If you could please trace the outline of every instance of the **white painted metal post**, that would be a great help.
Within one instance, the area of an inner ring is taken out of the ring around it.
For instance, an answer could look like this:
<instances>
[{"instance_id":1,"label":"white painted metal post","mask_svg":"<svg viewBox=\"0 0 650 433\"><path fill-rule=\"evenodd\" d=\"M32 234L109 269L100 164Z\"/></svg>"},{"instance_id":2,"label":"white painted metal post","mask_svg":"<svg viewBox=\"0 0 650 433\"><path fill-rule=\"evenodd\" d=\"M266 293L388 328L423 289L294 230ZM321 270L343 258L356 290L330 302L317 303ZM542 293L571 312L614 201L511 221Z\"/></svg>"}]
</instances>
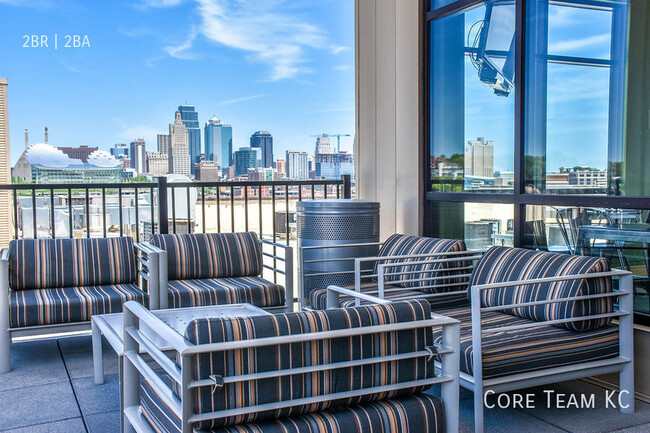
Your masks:
<instances>
[{"instance_id":1,"label":"white painted metal post","mask_svg":"<svg viewBox=\"0 0 650 433\"><path fill-rule=\"evenodd\" d=\"M481 301L480 290L475 286L470 287L471 301L472 344L473 356L473 364L472 369L474 381L474 411L475 433L483 433L484 429L484 406L483 397L484 393L482 377L482 337L481 333L482 329L481 324Z\"/></svg>"},{"instance_id":2,"label":"white painted metal post","mask_svg":"<svg viewBox=\"0 0 650 433\"><path fill-rule=\"evenodd\" d=\"M294 301L294 276L293 253L293 247L285 247L285 261L284 265L285 275L285 287L286 291L285 294L286 300L285 298L286 312L288 313L293 311Z\"/></svg>"},{"instance_id":3,"label":"white painted metal post","mask_svg":"<svg viewBox=\"0 0 650 433\"><path fill-rule=\"evenodd\" d=\"M460 352L460 323L454 323L456 324L444 325L442 330L443 346L452 349L452 352L441 355L442 374L448 376L453 377L453 381L441 383L441 396L445 405L445 420L447 432L459 432L460 383L459 378Z\"/></svg>"},{"instance_id":4,"label":"white painted metal post","mask_svg":"<svg viewBox=\"0 0 650 433\"><path fill-rule=\"evenodd\" d=\"M137 368L131 362L127 356L122 356L123 368L122 382L120 385L123 397L123 406L121 416L121 428L124 433L135 433L136 431L125 416L125 410L129 408L138 406L140 403L140 374ZM130 301L125 304L123 318L124 331L123 335L124 347L124 353L132 353L136 355L139 353L139 346L135 339L128 334L127 329L130 327L138 327L138 320L135 314L130 311L128 306L134 301Z\"/></svg>"},{"instance_id":5,"label":"white painted metal post","mask_svg":"<svg viewBox=\"0 0 650 433\"><path fill-rule=\"evenodd\" d=\"M92 343L92 349L93 361L95 384L104 384L104 376L102 348L102 342L101 333L94 319L91 321Z\"/></svg>"},{"instance_id":6,"label":"white painted metal post","mask_svg":"<svg viewBox=\"0 0 650 433\"><path fill-rule=\"evenodd\" d=\"M619 276L619 289L623 294L619 299L619 311L627 314L619 318L619 346L620 356L630 360L623 368L620 373L620 385L619 389L622 394L620 411L623 413L634 413L635 407L634 394L635 390L634 381L634 344L633 340L634 336L633 321L633 275L630 273Z\"/></svg>"},{"instance_id":7,"label":"white painted metal post","mask_svg":"<svg viewBox=\"0 0 650 433\"><path fill-rule=\"evenodd\" d=\"M2 260L0 260L0 346L0 373L8 373L11 369L11 339L9 315L9 286L8 263L8 255L7 251L2 251Z\"/></svg>"}]
</instances>

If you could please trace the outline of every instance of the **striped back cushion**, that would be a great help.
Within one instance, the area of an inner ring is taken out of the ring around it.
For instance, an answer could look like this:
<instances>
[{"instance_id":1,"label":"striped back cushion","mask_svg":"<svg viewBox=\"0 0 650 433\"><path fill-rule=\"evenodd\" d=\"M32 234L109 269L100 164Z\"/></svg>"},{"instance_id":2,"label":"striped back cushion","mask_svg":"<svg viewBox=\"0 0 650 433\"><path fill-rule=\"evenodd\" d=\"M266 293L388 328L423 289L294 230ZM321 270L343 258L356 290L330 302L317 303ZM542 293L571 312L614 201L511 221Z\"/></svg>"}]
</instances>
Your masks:
<instances>
[{"instance_id":1,"label":"striped back cushion","mask_svg":"<svg viewBox=\"0 0 650 433\"><path fill-rule=\"evenodd\" d=\"M606 259L535 251L517 248L495 246L489 249L477 264L470 279L470 286L539 278L605 272L611 270ZM581 279L484 290L481 295L481 306L497 306L513 303L518 303L598 294L611 292L611 277L598 277L600 278ZM503 309L505 313L532 320L541 321L573 318L590 314L599 314L613 312L612 298L600 298L596 299L573 301L535 306ZM598 328L608 324L610 320L606 318L554 324L559 328L577 331L582 331Z\"/></svg>"},{"instance_id":2,"label":"striped back cushion","mask_svg":"<svg viewBox=\"0 0 650 433\"><path fill-rule=\"evenodd\" d=\"M440 284L459 281L458 279L448 280L413 281L424 278L428 279L439 276L467 273L469 271L450 271L446 269L467 266L466 261L460 260L450 262L416 265L407 265L387 268L386 273L395 273L414 272L409 274L402 275L388 276L385 281L404 281L396 285L407 288L420 288L425 291L431 293L460 290L460 287L443 288L435 287L425 287L435 285L434 281ZM465 242L458 240L431 238L398 234L394 234L383 244L378 254L379 257L425 254L466 251ZM431 260L432 258L422 257L424 258L387 260L375 264L374 274L379 264L404 262L409 261L422 261Z\"/></svg>"},{"instance_id":3,"label":"striped back cushion","mask_svg":"<svg viewBox=\"0 0 650 433\"><path fill-rule=\"evenodd\" d=\"M194 413L204 413L303 398L329 395L336 393L384 385L397 384L434 377L434 364L421 357L352 367L347 367L282 376L272 375L263 379L226 384L216 389L211 386L195 389ZM415 330L384 333L303 343L294 343L197 355L193 361L194 379L261 373L291 368L307 368L325 364L425 350L432 342L432 329L428 327ZM194 344L202 344L280 336L297 335L308 333L430 319L429 303L422 300L412 300L383 305L374 305L340 309L237 318L198 319L190 323L184 336ZM420 392L428 387L403 385L397 390L365 396L323 401L318 403L224 418L202 422L194 427L200 431L271 418L280 418L331 409Z\"/></svg>"},{"instance_id":4,"label":"striped back cushion","mask_svg":"<svg viewBox=\"0 0 650 433\"><path fill-rule=\"evenodd\" d=\"M20 290L90 286L131 283L137 280L136 260L132 237L116 237L118 238L76 239L22 239L10 241L10 282L12 290Z\"/></svg>"},{"instance_id":5,"label":"striped back cushion","mask_svg":"<svg viewBox=\"0 0 650 433\"><path fill-rule=\"evenodd\" d=\"M195 279L258 276L262 273L262 252L257 236L254 232L243 232L239 233L182 234L155 234L151 236L151 243L167 252L168 260L168 279L172 280L181 279Z\"/></svg>"}]
</instances>

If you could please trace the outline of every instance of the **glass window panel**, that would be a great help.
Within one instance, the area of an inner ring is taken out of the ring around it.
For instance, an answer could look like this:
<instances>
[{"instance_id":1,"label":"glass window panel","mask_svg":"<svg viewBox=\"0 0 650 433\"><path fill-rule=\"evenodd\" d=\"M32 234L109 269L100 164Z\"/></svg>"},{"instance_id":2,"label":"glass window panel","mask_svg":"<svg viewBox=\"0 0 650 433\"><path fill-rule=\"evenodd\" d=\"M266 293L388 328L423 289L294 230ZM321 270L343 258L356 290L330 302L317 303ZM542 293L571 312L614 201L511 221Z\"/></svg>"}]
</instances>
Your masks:
<instances>
[{"instance_id":1,"label":"glass window panel","mask_svg":"<svg viewBox=\"0 0 650 433\"><path fill-rule=\"evenodd\" d=\"M526 206L524 240L523 247L556 252L604 257L609 261L612 267L628 270L634 273L635 311L650 315L650 278L648 277L650 268L650 257L648 253L648 244L624 240L626 235L639 239L650 234L650 223L648 223L648 211L629 209L615 209L572 207ZM585 229L595 227L606 239L593 238ZM579 240L582 231L582 241Z\"/></svg>"},{"instance_id":2,"label":"glass window panel","mask_svg":"<svg viewBox=\"0 0 650 433\"><path fill-rule=\"evenodd\" d=\"M611 45L612 12L610 10L590 9L578 7L555 5L550 5L548 13L549 17L548 24L548 52L552 55L571 56L604 59L610 59Z\"/></svg>"},{"instance_id":3,"label":"glass window panel","mask_svg":"<svg viewBox=\"0 0 650 433\"><path fill-rule=\"evenodd\" d=\"M450 192L501 192L513 190L514 167L514 39L515 9L513 4L496 4L487 1L486 5L459 14L438 19L431 23L431 185L431 190Z\"/></svg>"},{"instance_id":4,"label":"glass window panel","mask_svg":"<svg viewBox=\"0 0 650 433\"><path fill-rule=\"evenodd\" d=\"M514 208L513 204L487 203L478 203L436 202L431 205L436 209L431 209L431 214L435 216L434 231L428 235L436 237L459 239L463 239L468 249L485 249L495 245L513 246L513 228Z\"/></svg>"}]
</instances>

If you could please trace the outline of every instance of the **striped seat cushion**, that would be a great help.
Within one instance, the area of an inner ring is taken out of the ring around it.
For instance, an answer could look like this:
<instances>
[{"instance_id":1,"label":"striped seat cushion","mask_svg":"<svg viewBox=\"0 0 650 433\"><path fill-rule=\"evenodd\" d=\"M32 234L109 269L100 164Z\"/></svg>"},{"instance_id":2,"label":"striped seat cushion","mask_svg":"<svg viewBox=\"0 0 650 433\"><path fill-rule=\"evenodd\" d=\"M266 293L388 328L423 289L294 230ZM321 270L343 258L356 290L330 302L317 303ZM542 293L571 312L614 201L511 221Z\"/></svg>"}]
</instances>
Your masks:
<instances>
[{"instance_id":1,"label":"striped seat cushion","mask_svg":"<svg viewBox=\"0 0 650 433\"><path fill-rule=\"evenodd\" d=\"M489 249L478 262L470 279L470 286L540 278L602 272L611 270L606 259L545 252L539 252L525 249L495 246ZM484 290L481 294L481 306L506 306L510 304L598 294L611 292L611 277L598 277L600 278L581 279ZM599 298L588 300L583 300L539 305L530 307L504 308L504 312L515 316L538 321L575 318L591 314L611 313L613 309L612 298ZM610 322L610 318L604 318L554 324L558 327L574 331L581 331L593 329L606 325Z\"/></svg>"},{"instance_id":2,"label":"striped seat cushion","mask_svg":"<svg viewBox=\"0 0 650 433\"><path fill-rule=\"evenodd\" d=\"M538 370L610 358L618 356L618 334L616 325L608 325L594 330L578 332L558 328L553 326L540 324L534 327L492 334L488 333L484 334L482 342L483 377L485 379ZM439 311L440 314L461 320L461 371L473 375L473 353L471 321L471 310L467 308ZM484 329L522 324L530 324L535 322L496 311L482 313L482 324ZM439 331L434 333L437 343L442 339Z\"/></svg>"},{"instance_id":3,"label":"striped seat cushion","mask_svg":"<svg viewBox=\"0 0 650 433\"><path fill-rule=\"evenodd\" d=\"M468 305L469 301L465 293L434 297L424 298L428 293L418 289L411 289L393 286L385 286L387 290L384 295L386 300L415 299L428 299L432 311L437 311L441 309L448 309ZM327 289L317 289L310 292L310 307L317 310L325 310L327 307ZM375 296L378 294L378 286L376 282L362 284L361 292ZM355 307L355 299L347 295L341 295L339 298L339 308ZM364 300L360 303L367 306L369 302ZM346 286L349 290L354 290L355 286Z\"/></svg>"},{"instance_id":4,"label":"striped seat cushion","mask_svg":"<svg viewBox=\"0 0 650 433\"><path fill-rule=\"evenodd\" d=\"M445 431L444 409L441 399L423 393L400 398L356 405L338 409L306 414L289 418L273 419L254 423L211 429L210 433L369 433L377 431L383 433L441 433ZM142 413L157 433L181 433L180 420L165 405L158 397L147 382L143 382L141 388L141 401Z\"/></svg>"},{"instance_id":5,"label":"striped seat cushion","mask_svg":"<svg viewBox=\"0 0 650 433\"><path fill-rule=\"evenodd\" d=\"M43 325L90 321L92 315L121 312L123 303L130 301L136 301L148 306L148 295L140 290L136 284L115 284L111 285L76 287L39 289L12 291L10 295L10 324L12 328Z\"/></svg>"},{"instance_id":6,"label":"striped seat cushion","mask_svg":"<svg viewBox=\"0 0 650 433\"><path fill-rule=\"evenodd\" d=\"M168 280L257 276L262 274L262 252L257 236L254 232L236 233L184 234L153 234L150 240L153 245L166 251L168 259Z\"/></svg>"},{"instance_id":7,"label":"striped seat cushion","mask_svg":"<svg viewBox=\"0 0 650 433\"><path fill-rule=\"evenodd\" d=\"M211 385L194 390L194 413L202 413L326 395L384 385L399 385L396 390L356 397L332 399L316 403L229 417L197 423L195 427L199 429L210 429L276 418L295 416L379 400L403 396L423 391L428 386L414 386L409 382L434 377L433 363L424 356L396 361L298 374L275 376L265 379L226 384L215 390ZM194 379L208 380L212 377L270 372L292 368L312 367L325 364L422 351L433 342L431 327L414 330L288 344L201 354L195 357L192 365ZM354 308L248 317L230 318L197 319L188 325L184 336L193 344L203 344L301 334L430 319L430 308L426 301L411 300L384 305L363 306Z\"/></svg>"},{"instance_id":8,"label":"striped seat cushion","mask_svg":"<svg viewBox=\"0 0 650 433\"><path fill-rule=\"evenodd\" d=\"M283 286L268 281L260 277L239 277L237 278L218 278L174 280L168 282L169 295L169 307L174 308L243 303L249 303L259 307L271 307L285 305L285 290Z\"/></svg>"},{"instance_id":9,"label":"striped seat cushion","mask_svg":"<svg viewBox=\"0 0 650 433\"><path fill-rule=\"evenodd\" d=\"M407 272L413 272L405 275L387 276L386 281L403 281L396 285L407 288L418 288L431 293L437 293L443 291L452 291L461 290L467 287L466 285L449 287L436 287L436 285L449 284L454 284L467 281L467 278L456 278L436 280L431 280L431 278L449 275L457 275L470 272L469 270L461 271L450 271L446 269L469 266L464 260L459 261L414 265L407 265L387 268L385 272L399 274ZM398 234L394 234L384 243L378 253L379 257L426 254L467 251L463 241L457 240L431 238ZM377 273L377 266L381 264L431 260L430 256L425 258L401 259L387 260L375 263L374 273ZM428 279L423 281L415 281L421 279Z\"/></svg>"},{"instance_id":10,"label":"striped seat cushion","mask_svg":"<svg viewBox=\"0 0 650 433\"><path fill-rule=\"evenodd\" d=\"M118 238L78 239L24 239L10 241L10 258L9 262L10 286L12 290L24 290L69 287L96 286L136 282L137 274L135 254L132 237L116 237Z\"/></svg>"}]
</instances>

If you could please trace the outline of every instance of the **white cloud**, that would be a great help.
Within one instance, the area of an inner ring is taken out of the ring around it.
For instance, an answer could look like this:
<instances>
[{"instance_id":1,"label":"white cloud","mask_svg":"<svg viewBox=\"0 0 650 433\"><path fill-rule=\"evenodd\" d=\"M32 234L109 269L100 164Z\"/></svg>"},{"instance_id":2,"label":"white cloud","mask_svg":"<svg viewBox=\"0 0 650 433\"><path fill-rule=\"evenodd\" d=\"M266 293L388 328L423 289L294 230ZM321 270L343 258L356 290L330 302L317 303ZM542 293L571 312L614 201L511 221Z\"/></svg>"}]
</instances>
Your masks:
<instances>
[{"instance_id":1,"label":"white cloud","mask_svg":"<svg viewBox=\"0 0 650 433\"><path fill-rule=\"evenodd\" d=\"M228 100L221 102L221 105L229 105L244 102L253 100L270 96L270 94L257 94L259 95L254 95L237 98Z\"/></svg>"},{"instance_id":2,"label":"white cloud","mask_svg":"<svg viewBox=\"0 0 650 433\"><path fill-rule=\"evenodd\" d=\"M582 49L596 45L601 45L610 41L610 37L609 32L605 34L597 35L584 38L563 41L551 44L549 47L549 52L554 53L560 53L575 50Z\"/></svg>"},{"instance_id":3,"label":"white cloud","mask_svg":"<svg viewBox=\"0 0 650 433\"><path fill-rule=\"evenodd\" d=\"M179 5L184 0L141 0L136 6L143 8L160 8L171 7Z\"/></svg>"},{"instance_id":4,"label":"white cloud","mask_svg":"<svg viewBox=\"0 0 650 433\"><path fill-rule=\"evenodd\" d=\"M335 70L343 72L346 72L351 70L351 67L348 65L341 65L334 67Z\"/></svg>"},{"instance_id":5,"label":"white cloud","mask_svg":"<svg viewBox=\"0 0 650 433\"><path fill-rule=\"evenodd\" d=\"M196 31L193 27L186 41L180 45L163 47L165 52L172 57L180 59L189 60L193 60L199 57L195 54L190 52L190 50L196 37Z\"/></svg>"}]
</instances>

